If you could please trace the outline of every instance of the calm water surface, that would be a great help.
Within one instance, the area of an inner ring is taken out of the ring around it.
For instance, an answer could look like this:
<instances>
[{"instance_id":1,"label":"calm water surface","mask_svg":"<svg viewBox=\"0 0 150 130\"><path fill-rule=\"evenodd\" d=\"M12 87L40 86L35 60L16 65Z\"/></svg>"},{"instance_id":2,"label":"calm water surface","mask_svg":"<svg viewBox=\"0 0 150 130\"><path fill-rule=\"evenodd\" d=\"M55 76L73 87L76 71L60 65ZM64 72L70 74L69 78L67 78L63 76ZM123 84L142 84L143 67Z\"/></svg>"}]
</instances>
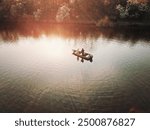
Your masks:
<instances>
[{"instance_id":1,"label":"calm water surface","mask_svg":"<svg viewBox=\"0 0 150 130\"><path fill-rule=\"evenodd\" d=\"M53 35L42 34L37 37L29 36L25 37L20 35L16 40L7 40L8 35L0 41L0 112L133 112L131 111L140 112L150 112L150 46L149 41L142 40L139 39L135 41L130 39L126 40L114 37L110 38L101 35L94 38L89 35L85 37L81 34L77 37L66 37L56 33ZM72 54L72 49L79 49L83 48L94 56L93 62L85 61L83 63ZM1 37L5 35L4 33Z\"/></svg>"}]
</instances>

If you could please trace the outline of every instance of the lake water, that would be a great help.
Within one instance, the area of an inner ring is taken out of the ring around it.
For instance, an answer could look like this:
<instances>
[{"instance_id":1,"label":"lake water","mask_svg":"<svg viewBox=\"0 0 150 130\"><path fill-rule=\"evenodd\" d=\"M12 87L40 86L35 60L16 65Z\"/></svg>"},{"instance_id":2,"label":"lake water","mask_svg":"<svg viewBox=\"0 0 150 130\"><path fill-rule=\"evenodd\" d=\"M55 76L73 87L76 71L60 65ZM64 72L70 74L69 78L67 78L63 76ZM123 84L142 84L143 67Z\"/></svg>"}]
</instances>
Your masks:
<instances>
[{"instance_id":1,"label":"lake water","mask_svg":"<svg viewBox=\"0 0 150 130\"><path fill-rule=\"evenodd\" d=\"M143 36L143 32L136 31L134 32L139 34L121 33L115 33L104 28L102 32L98 29L94 31L96 33L91 32L78 30L74 31L65 29L63 31L58 27L55 31L45 32L34 30L23 31L3 29L0 33L0 108L0 112L150 112L150 38L146 40L147 30ZM72 49L83 49L93 55L93 62L85 61L82 64L81 59L78 60L72 53ZM51 30L49 27L47 30Z\"/></svg>"}]
</instances>

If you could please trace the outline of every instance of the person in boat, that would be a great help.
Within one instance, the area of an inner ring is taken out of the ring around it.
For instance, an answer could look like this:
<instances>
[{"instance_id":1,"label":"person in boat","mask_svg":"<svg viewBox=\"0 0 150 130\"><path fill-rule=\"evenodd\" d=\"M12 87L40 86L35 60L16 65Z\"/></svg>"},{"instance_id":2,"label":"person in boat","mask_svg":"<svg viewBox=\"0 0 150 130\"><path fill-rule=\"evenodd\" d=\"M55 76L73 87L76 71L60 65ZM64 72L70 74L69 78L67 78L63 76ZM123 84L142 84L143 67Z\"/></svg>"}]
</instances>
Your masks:
<instances>
[{"instance_id":1,"label":"person in boat","mask_svg":"<svg viewBox=\"0 0 150 130\"><path fill-rule=\"evenodd\" d=\"M85 53L83 52L85 52L83 48L82 48L81 52L82 54L83 57Z\"/></svg>"}]
</instances>

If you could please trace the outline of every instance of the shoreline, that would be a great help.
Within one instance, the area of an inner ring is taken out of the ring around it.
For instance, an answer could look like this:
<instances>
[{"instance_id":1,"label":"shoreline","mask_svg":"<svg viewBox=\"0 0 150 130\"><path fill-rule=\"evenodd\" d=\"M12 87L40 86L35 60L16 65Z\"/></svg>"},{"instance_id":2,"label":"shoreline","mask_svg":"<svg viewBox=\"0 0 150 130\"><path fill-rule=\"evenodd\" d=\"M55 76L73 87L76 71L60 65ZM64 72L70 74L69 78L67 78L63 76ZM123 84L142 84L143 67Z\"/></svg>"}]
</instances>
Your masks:
<instances>
[{"instance_id":1,"label":"shoreline","mask_svg":"<svg viewBox=\"0 0 150 130\"><path fill-rule=\"evenodd\" d=\"M27 21L25 20L21 20L23 21L1 21L0 24L0 28L9 26L10 27L21 25L23 24L24 25L32 24L37 25L54 25L63 26L61 27L66 26L87 26L97 28L108 28L127 27L127 28L130 27L140 28L143 27L150 27L150 23L146 22L113 22L109 24L103 25L98 25L97 23L93 22L88 22L80 21L76 22L72 21L68 22L64 22L48 21L45 20L41 21L35 21L31 20Z\"/></svg>"}]
</instances>

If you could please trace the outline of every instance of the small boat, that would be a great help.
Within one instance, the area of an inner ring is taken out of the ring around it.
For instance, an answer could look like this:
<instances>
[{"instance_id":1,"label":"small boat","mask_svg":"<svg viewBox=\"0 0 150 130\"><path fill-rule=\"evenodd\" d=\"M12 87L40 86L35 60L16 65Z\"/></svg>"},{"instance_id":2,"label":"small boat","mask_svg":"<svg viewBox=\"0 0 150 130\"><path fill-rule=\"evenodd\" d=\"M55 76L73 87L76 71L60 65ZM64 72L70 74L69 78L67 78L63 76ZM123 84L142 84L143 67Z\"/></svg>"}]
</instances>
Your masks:
<instances>
[{"instance_id":1,"label":"small boat","mask_svg":"<svg viewBox=\"0 0 150 130\"><path fill-rule=\"evenodd\" d=\"M84 55L82 55L82 52L78 50L73 50L73 55L74 55L83 59L92 61L93 57L94 56L88 53L84 53Z\"/></svg>"}]
</instances>

